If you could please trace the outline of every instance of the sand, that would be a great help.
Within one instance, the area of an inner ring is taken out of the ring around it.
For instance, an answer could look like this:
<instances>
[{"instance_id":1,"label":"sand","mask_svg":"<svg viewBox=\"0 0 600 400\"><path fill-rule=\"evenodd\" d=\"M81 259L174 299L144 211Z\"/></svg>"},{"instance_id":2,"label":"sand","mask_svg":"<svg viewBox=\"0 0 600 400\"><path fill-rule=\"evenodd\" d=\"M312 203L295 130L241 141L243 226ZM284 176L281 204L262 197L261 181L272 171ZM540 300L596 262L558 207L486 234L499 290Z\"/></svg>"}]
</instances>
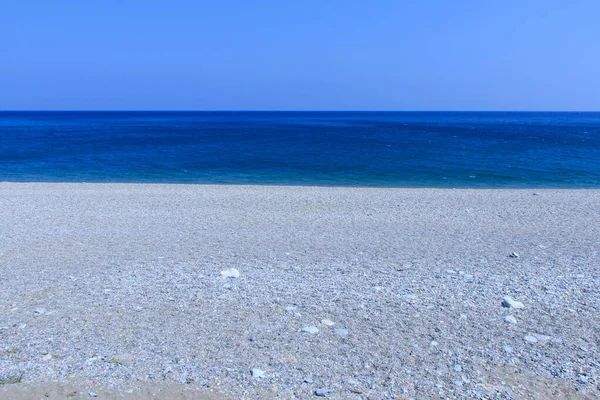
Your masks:
<instances>
[{"instance_id":1,"label":"sand","mask_svg":"<svg viewBox=\"0 0 600 400\"><path fill-rule=\"evenodd\" d=\"M92 391L100 398L308 398L318 389L329 398L598 398L600 394L600 190L481 190L334 188L252 186L0 183L0 390L0 398L34 398L43 392L53 398L64 398L70 389L83 399ZM523 303L523 309L508 309L501 305L505 295ZM240 278L223 278L220 271L237 268ZM252 377L252 368L264 370L264 377ZM316 334L303 333L302 328L316 326ZM518 323L504 321L511 314Z\"/></svg>"}]
</instances>

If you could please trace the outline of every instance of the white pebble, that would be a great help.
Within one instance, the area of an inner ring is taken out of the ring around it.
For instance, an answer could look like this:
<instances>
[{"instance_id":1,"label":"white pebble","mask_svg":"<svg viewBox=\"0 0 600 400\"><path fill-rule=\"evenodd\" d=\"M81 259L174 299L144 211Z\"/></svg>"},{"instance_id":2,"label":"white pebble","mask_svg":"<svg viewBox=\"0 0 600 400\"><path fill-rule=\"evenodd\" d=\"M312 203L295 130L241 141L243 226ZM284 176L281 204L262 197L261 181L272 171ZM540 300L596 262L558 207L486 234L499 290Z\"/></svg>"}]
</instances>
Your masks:
<instances>
[{"instance_id":1,"label":"white pebble","mask_svg":"<svg viewBox=\"0 0 600 400\"><path fill-rule=\"evenodd\" d=\"M513 324L517 324L517 321L515 317L511 315L506 315L508 316L505 316L504 320L509 323Z\"/></svg>"},{"instance_id":2,"label":"white pebble","mask_svg":"<svg viewBox=\"0 0 600 400\"><path fill-rule=\"evenodd\" d=\"M505 296L503 299L502 306L508 308L520 309L524 308L524 304L520 302L516 301L509 296Z\"/></svg>"},{"instance_id":3,"label":"white pebble","mask_svg":"<svg viewBox=\"0 0 600 400\"><path fill-rule=\"evenodd\" d=\"M221 276L225 278L239 278L240 274L238 270L234 268L230 268L221 272Z\"/></svg>"},{"instance_id":4,"label":"white pebble","mask_svg":"<svg viewBox=\"0 0 600 400\"><path fill-rule=\"evenodd\" d=\"M332 321L328 319L322 319L321 322L322 324L327 326L331 326L335 325L335 322Z\"/></svg>"},{"instance_id":5,"label":"white pebble","mask_svg":"<svg viewBox=\"0 0 600 400\"><path fill-rule=\"evenodd\" d=\"M537 343L538 341L538 340L535 336L531 335L526 335L524 338L524 340L528 343Z\"/></svg>"},{"instance_id":6,"label":"white pebble","mask_svg":"<svg viewBox=\"0 0 600 400\"><path fill-rule=\"evenodd\" d=\"M311 334L315 334L319 332L319 330L317 327L313 326L307 326L302 329L302 333L303 332Z\"/></svg>"},{"instance_id":7,"label":"white pebble","mask_svg":"<svg viewBox=\"0 0 600 400\"><path fill-rule=\"evenodd\" d=\"M265 371L257 368L252 368L251 371L252 376L257 379L264 378L265 376Z\"/></svg>"},{"instance_id":8,"label":"white pebble","mask_svg":"<svg viewBox=\"0 0 600 400\"><path fill-rule=\"evenodd\" d=\"M337 328L335 329L334 329L333 333L340 336L344 336L348 335L349 331L347 329L341 328Z\"/></svg>"}]
</instances>

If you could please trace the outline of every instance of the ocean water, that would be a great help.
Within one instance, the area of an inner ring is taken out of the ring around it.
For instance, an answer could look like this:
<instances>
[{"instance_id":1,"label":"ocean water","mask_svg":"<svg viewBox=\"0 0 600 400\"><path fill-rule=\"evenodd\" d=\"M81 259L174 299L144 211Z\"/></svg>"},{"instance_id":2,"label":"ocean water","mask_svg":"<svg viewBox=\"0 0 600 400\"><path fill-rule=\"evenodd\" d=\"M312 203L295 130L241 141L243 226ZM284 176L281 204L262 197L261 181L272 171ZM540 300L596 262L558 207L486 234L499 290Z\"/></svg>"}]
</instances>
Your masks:
<instances>
[{"instance_id":1,"label":"ocean water","mask_svg":"<svg viewBox=\"0 0 600 400\"><path fill-rule=\"evenodd\" d=\"M600 113L372 112L0 112L0 181L119 182L310 185L404 187L543 188L600 188Z\"/></svg>"}]
</instances>

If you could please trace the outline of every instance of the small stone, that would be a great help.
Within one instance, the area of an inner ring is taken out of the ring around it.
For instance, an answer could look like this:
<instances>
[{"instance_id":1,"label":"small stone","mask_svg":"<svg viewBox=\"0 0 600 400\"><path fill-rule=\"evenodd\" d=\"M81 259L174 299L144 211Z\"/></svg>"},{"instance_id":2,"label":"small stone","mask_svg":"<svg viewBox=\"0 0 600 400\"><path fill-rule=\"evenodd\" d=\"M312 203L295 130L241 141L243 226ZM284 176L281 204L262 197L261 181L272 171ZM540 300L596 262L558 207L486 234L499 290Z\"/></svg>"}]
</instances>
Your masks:
<instances>
[{"instance_id":1,"label":"small stone","mask_svg":"<svg viewBox=\"0 0 600 400\"><path fill-rule=\"evenodd\" d=\"M540 341L548 341L552 338L550 336L538 334L534 336Z\"/></svg>"},{"instance_id":2,"label":"small stone","mask_svg":"<svg viewBox=\"0 0 600 400\"><path fill-rule=\"evenodd\" d=\"M333 330L333 333L340 336L345 336L349 334L349 331L347 329L341 328L337 328Z\"/></svg>"},{"instance_id":3,"label":"small stone","mask_svg":"<svg viewBox=\"0 0 600 400\"><path fill-rule=\"evenodd\" d=\"M462 370L462 368L460 364L456 363L457 364L454 364L453 368L455 372L461 372Z\"/></svg>"},{"instance_id":4,"label":"small stone","mask_svg":"<svg viewBox=\"0 0 600 400\"><path fill-rule=\"evenodd\" d=\"M438 346L438 342L434 340L435 341L431 341L430 344L431 347L435 347Z\"/></svg>"},{"instance_id":5,"label":"small stone","mask_svg":"<svg viewBox=\"0 0 600 400\"><path fill-rule=\"evenodd\" d=\"M505 296L503 299L502 304L503 307L508 308L520 309L524 308L524 307L523 303L516 301L509 296Z\"/></svg>"},{"instance_id":6,"label":"small stone","mask_svg":"<svg viewBox=\"0 0 600 400\"><path fill-rule=\"evenodd\" d=\"M52 355L51 354L47 354L42 357L42 361L48 361L52 359Z\"/></svg>"},{"instance_id":7,"label":"small stone","mask_svg":"<svg viewBox=\"0 0 600 400\"><path fill-rule=\"evenodd\" d=\"M265 377L265 371L257 368L252 368L251 371L252 377L256 379L260 379Z\"/></svg>"},{"instance_id":8,"label":"small stone","mask_svg":"<svg viewBox=\"0 0 600 400\"><path fill-rule=\"evenodd\" d=\"M96 397L98 396L97 393L93 392L89 392L89 397Z\"/></svg>"},{"instance_id":9,"label":"small stone","mask_svg":"<svg viewBox=\"0 0 600 400\"><path fill-rule=\"evenodd\" d=\"M518 258L521 256L516 252L512 252L510 255L511 258Z\"/></svg>"},{"instance_id":10,"label":"small stone","mask_svg":"<svg viewBox=\"0 0 600 400\"><path fill-rule=\"evenodd\" d=\"M225 270L221 271L221 276L224 278L239 278L240 274L238 270L234 268L232 268Z\"/></svg>"},{"instance_id":11,"label":"small stone","mask_svg":"<svg viewBox=\"0 0 600 400\"><path fill-rule=\"evenodd\" d=\"M313 383L313 379L309 377L308 377L304 379L304 382L307 383L311 384Z\"/></svg>"},{"instance_id":12,"label":"small stone","mask_svg":"<svg viewBox=\"0 0 600 400\"><path fill-rule=\"evenodd\" d=\"M513 349L512 348L512 347L508 345L504 345L506 346L503 346L503 350L507 353L511 353Z\"/></svg>"},{"instance_id":13,"label":"small stone","mask_svg":"<svg viewBox=\"0 0 600 400\"><path fill-rule=\"evenodd\" d=\"M322 318L321 323L327 326L331 326L335 325L335 322L332 321L328 319L323 319Z\"/></svg>"},{"instance_id":14,"label":"small stone","mask_svg":"<svg viewBox=\"0 0 600 400\"><path fill-rule=\"evenodd\" d=\"M315 395L320 397L324 397L328 394L332 392L333 392L333 390L329 388L320 388L315 391Z\"/></svg>"},{"instance_id":15,"label":"small stone","mask_svg":"<svg viewBox=\"0 0 600 400\"><path fill-rule=\"evenodd\" d=\"M311 334L315 334L319 332L319 330L317 327L313 326L307 326L302 329L302 333L303 332Z\"/></svg>"},{"instance_id":16,"label":"small stone","mask_svg":"<svg viewBox=\"0 0 600 400\"><path fill-rule=\"evenodd\" d=\"M588 382L589 381L587 376L582 374L581 373L578 377L578 382L582 384L587 384Z\"/></svg>"},{"instance_id":17,"label":"small stone","mask_svg":"<svg viewBox=\"0 0 600 400\"><path fill-rule=\"evenodd\" d=\"M39 314L41 315L46 314L47 310L44 308L37 308L34 310L34 314Z\"/></svg>"},{"instance_id":18,"label":"small stone","mask_svg":"<svg viewBox=\"0 0 600 400\"><path fill-rule=\"evenodd\" d=\"M517 321L515 317L511 315L506 315L504 319L507 323L513 324L517 324Z\"/></svg>"},{"instance_id":19,"label":"small stone","mask_svg":"<svg viewBox=\"0 0 600 400\"><path fill-rule=\"evenodd\" d=\"M297 308L298 307L293 306L289 306L285 308L286 312L291 313L289 314L294 314L296 312Z\"/></svg>"},{"instance_id":20,"label":"small stone","mask_svg":"<svg viewBox=\"0 0 600 400\"><path fill-rule=\"evenodd\" d=\"M537 340L536 336L530 335L526 335L524 338L525 342L533 344L538 342L538 338Z\"/></svg>"},{"instance_id":21,"label":"small stone","mask_svg":"<svg viewBox=\"0 0 600 400\"><path fill-rule=\"evenodd\" d=\"M124 366L130 366L133 362L133 360L131 356L127 354L123 354L112 357L108 362L110 363L117 364Z\"/></svg>"}]
</instances>

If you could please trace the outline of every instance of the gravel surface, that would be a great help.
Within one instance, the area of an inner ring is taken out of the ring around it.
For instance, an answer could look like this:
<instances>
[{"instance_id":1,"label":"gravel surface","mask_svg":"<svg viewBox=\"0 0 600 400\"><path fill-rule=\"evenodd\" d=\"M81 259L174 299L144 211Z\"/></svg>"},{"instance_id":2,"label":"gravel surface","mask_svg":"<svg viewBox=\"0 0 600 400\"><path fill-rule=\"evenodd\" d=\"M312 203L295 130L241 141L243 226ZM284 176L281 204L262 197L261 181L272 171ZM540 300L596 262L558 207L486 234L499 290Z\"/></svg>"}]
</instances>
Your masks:
<instances>
[{"instance_id":1,"label":"gravel surface","mask_svg":"<svg viewBox=\"0 0 600 400\"><path fill-rule=\"evenodd\" d=\"M600 190L520 190L383 189L243 186L0 183L0 392L47 383L78 381L125 392L132 385L183 385L187 391L212 391L238 398L298 398L325 397L335 399L471 398L600 398Z\"/></svg>"}]
</instances>

